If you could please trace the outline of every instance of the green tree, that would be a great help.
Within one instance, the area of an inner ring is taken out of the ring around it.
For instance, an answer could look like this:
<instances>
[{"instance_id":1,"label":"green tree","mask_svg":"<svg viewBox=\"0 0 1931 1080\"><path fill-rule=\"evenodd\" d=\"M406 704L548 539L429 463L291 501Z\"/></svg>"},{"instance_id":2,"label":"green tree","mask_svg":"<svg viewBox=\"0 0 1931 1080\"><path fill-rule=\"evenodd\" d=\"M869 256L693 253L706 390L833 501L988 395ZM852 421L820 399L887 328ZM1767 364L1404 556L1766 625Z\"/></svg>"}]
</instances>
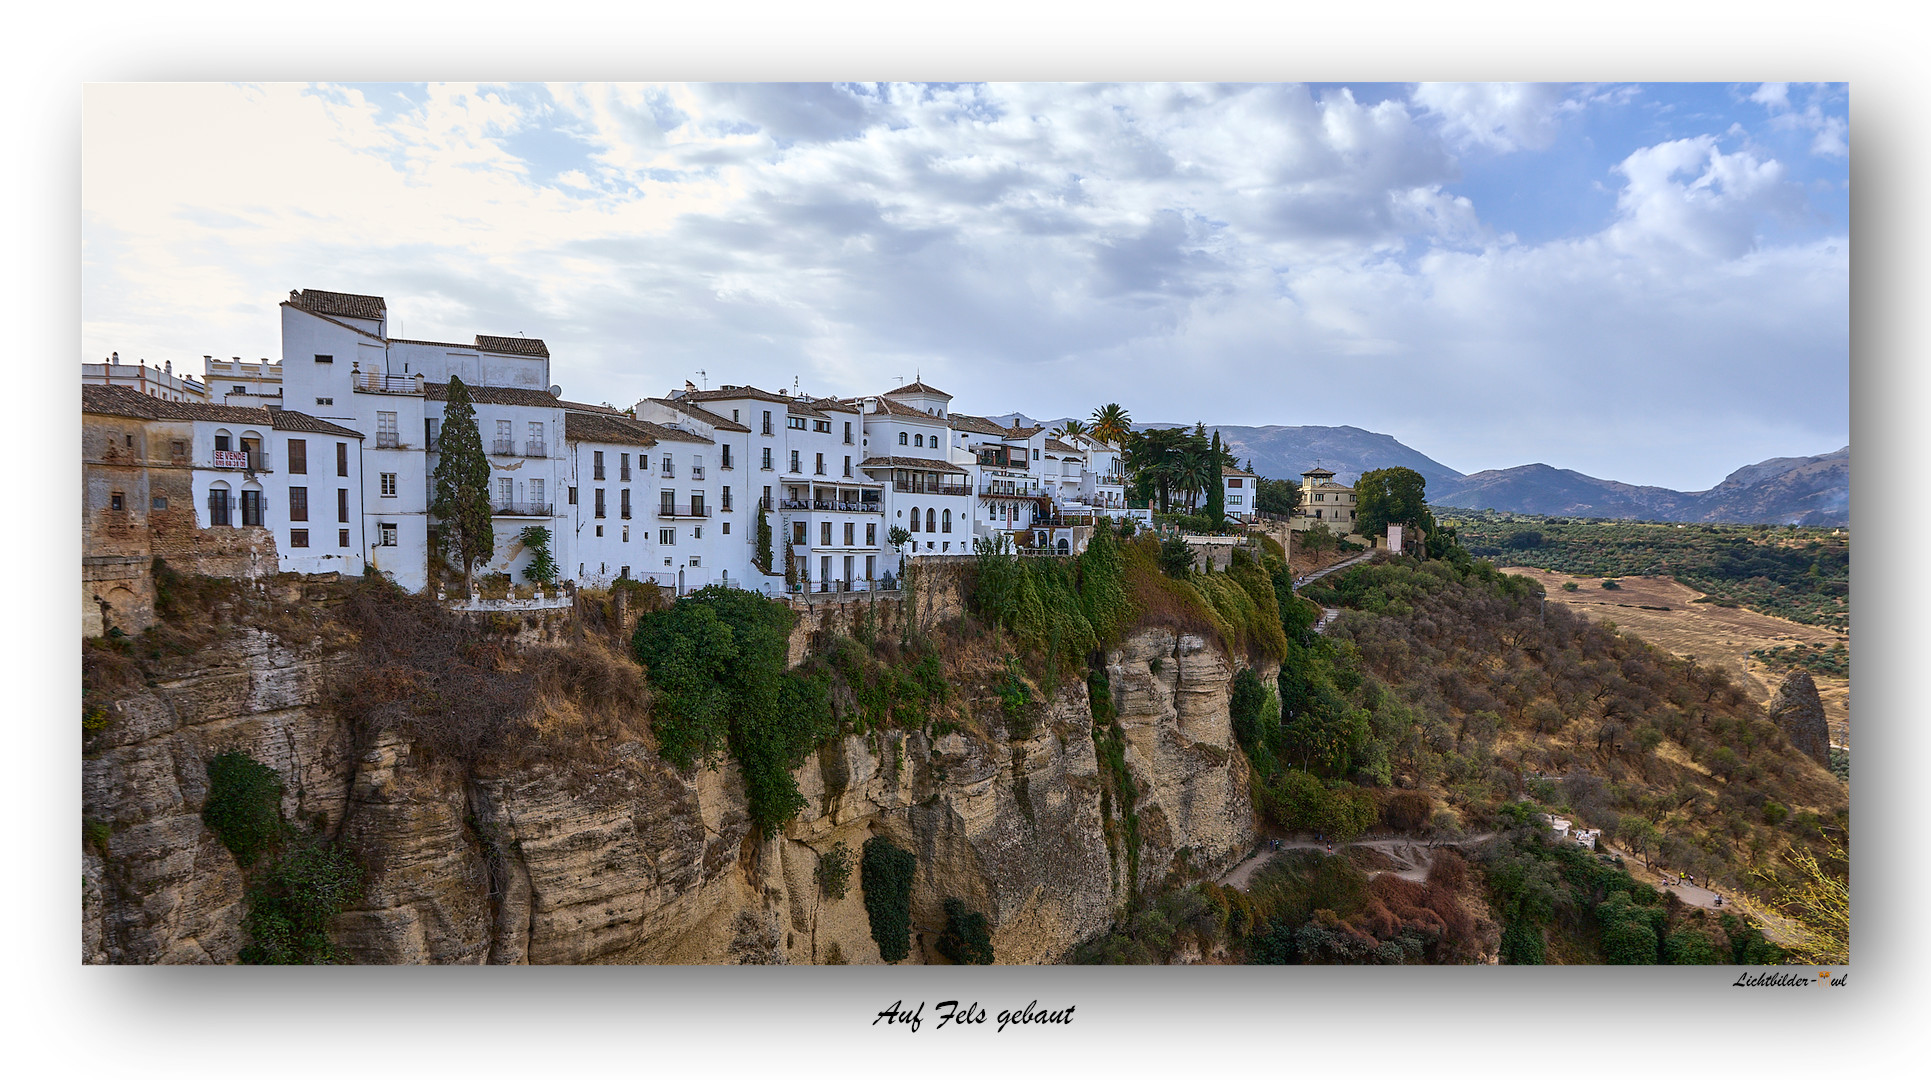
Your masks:
<instances>
[{"instance_id":1,"label":"green tree","mask_svg":"<svg viewBox=\"0 0 1931 1080\"><path fill-rule=\"evenodd\" d=\"M1095 410L1092 416L1092 435L1116 447L1122 448L1131 429L1131 419L1126 409L1117 404L1110 403Z\"/></svg>"},{"instance_id":2,"label":"green tree","mask_svg":"<svg viewBox=\"0 0 1931 1080\"><path fill-rule=\"evenodd\" d=\"M523 573L527 581L539 583L554 583L558 576L558 569L550 549L552 535L548 528L541 526L530 526L523 529L519 535L520 542L531 552L531 558L524 568Z\"/></svg>"},{"instance_id":3,"label":"green tree","mask_svg":"<svg viewBox=\"0 0 1931 1080\"><path fill-rule=\"evenodd\" d=\"M1206 513L1216 529L1224 528L1225 524L1225 498L1222 460L1224 453L1219 433L1217 429L1212 436L1209 474L1206 484Z\"/></svg>"},{"instance_id":4,"label":"green tree","mask_svg":"<svg viewBox=\"0 0 1931 1080\"><path fill-rule=\"evenodd\" d=\"M1393 467L1364 472L1355 483L1356 503L1355 531L1370 538L1384 535L1391 524L1400 524L1432 532L1434 523L1425 502L1425 478L1415 471L1404 467Z\"/></svg>"},{"instance_id":5,"label":"green tree","mask_svg":"<svg viewBox=\"0 0 1931 1080\"><path fill-rule=\"evenodd\" d=\"M912 853L899 848L883 837L873 836L863 844L860 865L860 882L872 937L878 946L881 958L891 964L903 959L909 954L910 917L910 896L917 859Z\"/></svg>"},{"instance_id":6,"label":"green tree","mask_svg":"<svg viewBox=\"0 0 1931 1080\"><path fill-rule=\"evenodd\" d=\"M434 493L429 512L438 520L446 557L462 567L466 591L470 586L474 568L490 558L494 551L494 525L489 496L490 467L482 448L470 393L459 377L451 374L438 446L439 460L434 473Z\"/></svg>"},{"instance_id":7,"label":"green tree","mask_svg":"<svg viewBox=\"0 0 1931 1080\"><path fill-rule=\"evenodd\" d=\"M773 573L772 567L774 555L772 529L769 520L770 508L761 501L756 516L755 552L754 561L756 566L762 573L769 575Z\"/></svg>"},{"instance_id":8,"label":"green tree","mask_svg":"<svg viewBox=\"0 0 1931 1080\"><path fill-rule=\"evenodd\" d=\"M1051 433L1054 437L1066 439L1076 435L1086 435L1091 434L1091 430L1086 423L1076 419L1068 419Z\"/></svg>"},{"instance_id":9,"label":"green tree","mask_svg":"<svg viewBox=\"0 0 1931 1080\"><path fill-rule=\"evenodd\" d=\"M1164 572L1173 577L1183 577L1192 570L1196 558L1193 547L1178 537L1170 536L1161 542L1158 554L1158 561Z\"/></svg>"},{"instance_id":10,"label":"green tree","mask_svg":"<svg viewBox=\"0 0 1931 1080\"><path fill-rule=\"evenodd\" d=\"M1256 509L1261 513L1285 517L1291 515L1299 504L1301 492L1299 486L1289 481L1263 478L1257 481Z\"/></svg>"}]
</instances>

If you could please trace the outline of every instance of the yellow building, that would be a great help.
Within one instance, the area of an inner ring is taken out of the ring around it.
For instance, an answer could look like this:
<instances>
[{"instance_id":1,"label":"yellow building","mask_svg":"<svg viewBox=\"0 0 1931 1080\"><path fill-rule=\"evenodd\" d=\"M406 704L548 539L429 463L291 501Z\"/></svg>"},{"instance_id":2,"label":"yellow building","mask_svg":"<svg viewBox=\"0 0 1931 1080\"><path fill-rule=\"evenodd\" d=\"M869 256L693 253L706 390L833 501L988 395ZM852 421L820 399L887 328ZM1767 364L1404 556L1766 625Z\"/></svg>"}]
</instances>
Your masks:
<instances>
[{"instance_id":1,"label":"yellow building","mask_svg":"<svg viewBox=\"0 0 1931 1080\"><path fill-rule=\"evenodd\" d=\"M1289 528L1294 531L1303 531L1323 523L1333 534L1359 542L1366 540L1356 535L1356 496L1353 488L1333 482L1334 472L1318 466L1304 472L1300 501L1289 521Z\"/></svg>"}]
</instances>

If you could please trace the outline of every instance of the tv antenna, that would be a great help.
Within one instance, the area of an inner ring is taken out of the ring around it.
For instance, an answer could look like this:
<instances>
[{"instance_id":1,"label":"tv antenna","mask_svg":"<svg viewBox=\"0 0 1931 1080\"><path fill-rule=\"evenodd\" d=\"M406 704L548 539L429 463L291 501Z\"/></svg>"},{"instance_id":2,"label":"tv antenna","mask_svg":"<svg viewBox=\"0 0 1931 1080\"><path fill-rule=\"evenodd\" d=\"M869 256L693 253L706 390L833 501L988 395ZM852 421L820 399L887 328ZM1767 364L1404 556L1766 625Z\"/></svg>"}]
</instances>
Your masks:
<instances>
[{"instance_id":1,"label":"tv antenna","mask_svg":"<svg viewBox=\"0 0 1931 1080\"><path fill-rule=\"evenodd\" d=\"M699 369L696 373L700 375L700 380L704 390L708 390L708 381L707 372L703 369Z\"/></svg>"}]
</instances>

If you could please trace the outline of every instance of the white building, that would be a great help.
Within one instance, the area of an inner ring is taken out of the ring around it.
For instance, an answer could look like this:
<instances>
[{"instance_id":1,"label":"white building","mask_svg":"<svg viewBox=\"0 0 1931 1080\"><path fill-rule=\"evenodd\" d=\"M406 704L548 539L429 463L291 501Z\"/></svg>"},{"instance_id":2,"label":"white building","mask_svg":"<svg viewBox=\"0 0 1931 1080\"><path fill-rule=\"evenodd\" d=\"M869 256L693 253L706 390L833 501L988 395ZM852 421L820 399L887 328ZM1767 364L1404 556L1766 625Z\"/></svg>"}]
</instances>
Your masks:
<instances>
[{"instance_id":1,"label":"white building","mask_svg":"<svg viewBox=\"0 0 1931 1080\"><path fill-rule=\"evenodd\" d=\"M171 400L120 386L83 386L83 413L165 422L187 438L173 438L169 460L189 467L196 526L203 529L265 527L274 537L280 571L304 573L341 572L359 576L363 571L363 542L360 497L361 435L355 430L302 413Z\"/></svg>"},{"instance_id":2,"label":"white building","mask_svg":"<svg viewBox=\"0 0 1931 1080\"><path fill-rule=\"evenodd\" d=\"M172 362L168 361L161 367L149 367L143 359L136 364L123 364L116 352L99 364L81 364L82 385L115 386L127 387L137 393L163 400L182 402L207 402L209 398L207 387L198 383L190 376L176 376L172 371Z\"/></svg>"},{"instance_id":3,"label":"white building","mask_svg":"<svg viewBox=\"0 0 1931 1080\"><path fill-rule=\"evenodd\" d=\"M286 406L283 393L281 365L264 358L257 363L246 363L238 356L224 362L209 355L203 355L205 383L210 400L233 405L281 408Z\"/></svg>"},{"instance_id":4,"label":"white building","mask_svg":"<svg viewBox=\"0 0 1931 1080\"><path fill-rule=\"evenodd\" d=\"M1231 521L1249 522L1257 520L1258 506L1258 485L1260 478L1255 474L1241 470L1223 469L1222 480L1225 516Z\"/></svg>"}]
</instances>

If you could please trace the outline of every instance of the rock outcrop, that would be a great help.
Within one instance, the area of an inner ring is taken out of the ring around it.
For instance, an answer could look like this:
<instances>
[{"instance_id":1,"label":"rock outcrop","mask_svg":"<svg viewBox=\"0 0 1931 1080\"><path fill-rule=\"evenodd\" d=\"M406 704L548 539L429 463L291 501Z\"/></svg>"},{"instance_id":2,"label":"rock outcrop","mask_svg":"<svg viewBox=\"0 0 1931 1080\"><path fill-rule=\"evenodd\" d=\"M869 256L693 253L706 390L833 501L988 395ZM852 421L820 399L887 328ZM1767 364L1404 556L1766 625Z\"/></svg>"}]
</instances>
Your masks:
<instances>
[{"instance_id":1,"label":"rock outcrop","mask_svg":"<svg viewBox=\"0 0 1931 1080\"><path fill-rule=\"evenodd\" d=\"M1784 732L1793 746L1825 767L1829 768L1829 745L1828 728L1822 702L1811 675L1804 670L1796 670L1786 677L1768 706L1768 715Z\"/></svg>"},{"instance_id":2,"label":"rock outcrop","mask_svg":"<svg viewBox=\"0 0 1931 1080\"><path fill-rule=\"evenodd\" d=\"M1140 851L1129 859L1100 764L1085 683L1071 681L1040 706L1029 733L1013 738L995 701L976 714L981 735L888 730L833 740L795 774L807 807L776 837L756 834L734 766L678 772L642 743L618 744L598 761L461 769L428 759L397 732L355 733L326 706L328 680L349 675L350 653L289 647L263 631L244 632L215 659L188 657L154 685L124 692L86 745L84 812L109 832L84 858L83 959L96 963L224 963L245 946L245 875L200 819L210 757L242 749L283 776L285 816L343 842L366 870L362 901L336 918L332 936L348 959L371 963L817 963L835 951L850 963L880 963L856 878L842 899L824 898L814 876L823 853L841 841L856 852L870 835L885 836L919 859L912 897L915 959L935 960L945 898L956 895L988 916L1001 963L1051 963L1104 928L1135 889L1159 886L1170 873L1212 875L1234 864L1255 840L1246 771L1227 716L1231 660L1201 638L1152 629L1134 633L1105 659L1134 789Z\"/></svg>"}]
</instances>

